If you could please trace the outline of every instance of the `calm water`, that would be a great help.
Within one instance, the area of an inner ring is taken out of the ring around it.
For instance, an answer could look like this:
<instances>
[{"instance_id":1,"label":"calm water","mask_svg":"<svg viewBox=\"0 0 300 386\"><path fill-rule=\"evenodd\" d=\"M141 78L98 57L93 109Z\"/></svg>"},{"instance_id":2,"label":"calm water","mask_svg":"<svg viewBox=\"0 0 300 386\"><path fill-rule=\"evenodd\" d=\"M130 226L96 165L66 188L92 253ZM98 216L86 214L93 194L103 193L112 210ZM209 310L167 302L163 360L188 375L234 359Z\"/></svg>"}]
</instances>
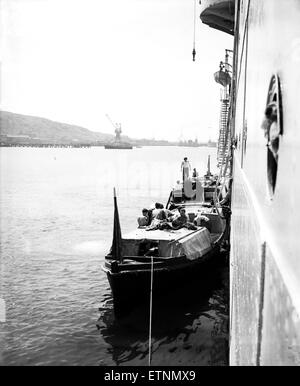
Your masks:
<instances>
[{"instance_id":1,"label":"calm water","mask_svg":"<svg viewBox=\"0 0 300 386\"><path fill-rule=\"evenodd\" d=\"M148 305L138 308L120 323L114 319L111 294L105 274L100 270L105 254L110 247L113 221L113 205L112 192L113 186L117 186L120 217L123 233L136 227L136 219L142 208L158 201L166 203L171 188L180 176L180 164L183 157L187 155L200 174L205 171L208 153L212 158L212 169L215 163L216 148L145 147L131 150L106 150L102 148L70 149L1 148L0 194L1 208L0 298L6 301L6 320L0 309L0 363L6 365L148 365ZM161 298L154 306L153 333L153 365L227 365L227 294L222 277L226 276L226 270L220 268L220 275L211 277L205 291L196 284L188 287L178 282L178 292Z\"/></svg>"}]
</instances>

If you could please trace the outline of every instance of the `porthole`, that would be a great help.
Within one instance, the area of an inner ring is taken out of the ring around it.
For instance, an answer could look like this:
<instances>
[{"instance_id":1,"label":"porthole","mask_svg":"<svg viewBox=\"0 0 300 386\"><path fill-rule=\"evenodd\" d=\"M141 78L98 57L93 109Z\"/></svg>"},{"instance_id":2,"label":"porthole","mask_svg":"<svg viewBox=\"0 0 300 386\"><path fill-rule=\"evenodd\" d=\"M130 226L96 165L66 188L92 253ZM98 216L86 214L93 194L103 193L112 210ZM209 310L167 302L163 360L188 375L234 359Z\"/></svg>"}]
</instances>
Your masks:
<instances>
[{"instance_id":1,"label":"porthole","mask_svg":"<svg viewBox=\"0 0 300 386\"><path fill-rule=\"evenodd\" d=\"M270 82L268 93L264 119L262 126L267 143L267 183L269 196L272 199L274 195L276 187L279 156L280 138L283 133L282 116L282 107L281 98L280 81L278 75L273 75Z\"/></svg>"}]
</instances>

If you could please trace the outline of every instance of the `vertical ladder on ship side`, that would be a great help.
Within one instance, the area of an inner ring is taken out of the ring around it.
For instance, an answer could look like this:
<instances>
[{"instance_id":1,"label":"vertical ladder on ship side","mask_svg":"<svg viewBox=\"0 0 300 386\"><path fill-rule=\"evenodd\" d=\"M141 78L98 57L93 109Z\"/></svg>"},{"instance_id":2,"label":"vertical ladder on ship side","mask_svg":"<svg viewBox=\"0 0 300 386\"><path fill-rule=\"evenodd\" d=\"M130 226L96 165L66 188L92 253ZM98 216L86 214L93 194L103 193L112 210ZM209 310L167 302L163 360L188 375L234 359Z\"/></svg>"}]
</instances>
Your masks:
<instances>
[{"instance_id":1,"label":"vertical ladder on ship side","mask_svg":"<svg viewBox=\"0 0 300 386\"><path fill-rule=\"evenodd\" d=\"M219 130L219 136L217 154L217 159L218 167L221 167L225 161L225 160L229 153L229 142L227 138L228 123L229 103L229 99L227 98L221 100L221 109L220 113Z\"/></svg>"}]
</instances>

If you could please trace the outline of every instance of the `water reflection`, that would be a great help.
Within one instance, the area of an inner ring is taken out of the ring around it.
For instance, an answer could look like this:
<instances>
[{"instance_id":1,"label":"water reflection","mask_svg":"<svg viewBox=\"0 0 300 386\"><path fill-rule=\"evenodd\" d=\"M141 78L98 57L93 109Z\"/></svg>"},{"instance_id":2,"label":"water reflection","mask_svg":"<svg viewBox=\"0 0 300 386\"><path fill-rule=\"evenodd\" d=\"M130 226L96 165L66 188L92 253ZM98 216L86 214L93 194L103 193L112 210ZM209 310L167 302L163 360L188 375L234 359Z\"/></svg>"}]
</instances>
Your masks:
<instances>
[{"instance_id":1,"label":"water reflection","mask_svg":"<svg viewBox=\"0 0 300 386\"><path fill-rule=\"evenodd\" d=\"M223 366L228 364L228 279L227 268L223 264L219 264L194 281L187 283L178 283L178 288L170 293L161 295L153 304L152 337L152 365L167 365L202 365ZM149 304L136 305L130 314L121 318L115 319L113 309L113 302L110 294L107 294L104 304L100 311L100 317L97 324L99 331L106 343L108 343L107 353L117 365L129 365L136 366L148 364Z\"/></svg>"}]
</instances>

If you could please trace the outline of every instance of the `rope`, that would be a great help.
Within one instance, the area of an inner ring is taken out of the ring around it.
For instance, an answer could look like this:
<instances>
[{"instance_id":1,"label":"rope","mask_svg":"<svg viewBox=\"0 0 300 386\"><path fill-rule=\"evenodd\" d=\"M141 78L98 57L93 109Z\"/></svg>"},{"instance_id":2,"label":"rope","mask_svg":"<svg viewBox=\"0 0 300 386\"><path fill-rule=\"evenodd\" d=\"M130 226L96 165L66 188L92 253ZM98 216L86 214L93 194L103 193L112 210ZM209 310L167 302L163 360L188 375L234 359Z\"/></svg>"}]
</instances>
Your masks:
<instances>
[{"instance_id":1,"label":"rope","mask_svg":"<svg viewBox=\"0 0 300 386\"><path fill-rule=\"evenodd\" d=\"M196 22L196 0L194 0L194 30L193 45L194 50L195 48L195 38Z\"/></svg>"},{"instance_id":2,"label":"rope","mask_svg":"<svg viewBox=\"0 0 300 386\"><path fill-rule=\"evenodd\" d=\"M193 40L193 52L192 50L193 61L195 61L196 52L195 45L196 28L196 0L194 0L194 23Z\"/></svg>"},{"instance_id":3,"label":"rope","mask_svg":"<svg viewBox=\"0 0 300 386\"><path fill-rule=\"evenodd\" d=\"M245 21L245 25L243 33L242 50L240 58L239 67L239 72L237 80L236 89L237 90L239 89L241 72L242 68L242 63L244 52L245 44L246 32L248 29L248 22L250 11L249 13L250 8L250 4L251 0L248 0L247 11Z\"/></svg>"},{"instance_id":4,"label":"rope","mask_svg":"<svg viewBox=\"0 0 300 386\"><path fill-rule=\"evenodd\" d=\"M259 304L258 325L258 334L257 351L256 362L256 366L260 366L261 353L262 349L262 337L263 315L264 299L265 291L265 287L266 265L266 242L264 242L262 246L261 270L260 279L260 291Z\"/></svg>"},{"instance_id":5,"label":"rope","mask_svg":"<svg viewBox=\"0 0 300 386\"><path fill-rule=\"evenodd\" d=\"M148 365L151 366L152 354L152 301L153 295L152 297L153 289L153 256L151 256L151 276L150 295L150 308L149 327L149 356Z\"/></svg>"}]
</instances>

